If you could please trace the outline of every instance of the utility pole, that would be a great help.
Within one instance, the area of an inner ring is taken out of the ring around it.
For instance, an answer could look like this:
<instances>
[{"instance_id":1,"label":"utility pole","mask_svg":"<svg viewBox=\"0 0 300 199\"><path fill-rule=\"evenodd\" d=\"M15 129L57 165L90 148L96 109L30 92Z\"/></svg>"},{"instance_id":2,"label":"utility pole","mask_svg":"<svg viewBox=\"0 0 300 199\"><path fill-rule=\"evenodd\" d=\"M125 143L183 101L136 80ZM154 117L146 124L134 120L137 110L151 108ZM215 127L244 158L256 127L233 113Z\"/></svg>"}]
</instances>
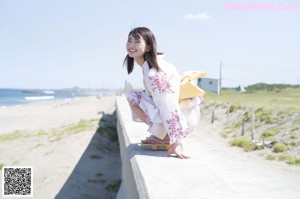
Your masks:
<instances>
[{"instance_id":1,"label":"utility pole","mask_svg":"<svg viewBox=\"0 0 300 199\"><path fill-rule=\"evenodd\" d=\"M222 62L220 62L220 71L219 84L219 93L221 96L222 88Z\"/></svg>"}]
</instances>

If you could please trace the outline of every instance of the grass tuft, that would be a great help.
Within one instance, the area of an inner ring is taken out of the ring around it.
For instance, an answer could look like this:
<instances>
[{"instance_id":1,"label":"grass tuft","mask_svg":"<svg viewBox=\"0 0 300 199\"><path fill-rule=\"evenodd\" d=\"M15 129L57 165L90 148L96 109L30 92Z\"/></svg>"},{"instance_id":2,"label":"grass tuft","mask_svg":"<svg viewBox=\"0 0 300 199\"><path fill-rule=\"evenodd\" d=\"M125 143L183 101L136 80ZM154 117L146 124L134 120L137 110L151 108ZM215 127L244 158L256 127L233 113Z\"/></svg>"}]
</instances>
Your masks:
<instances>
[{"instance_id":1,"label":"grass tuft","mask_svg":"<svg viewBox=\"0 0 300 199\"><path fill-rule=\"evenodd\" d=\"M15 132L0 135L0 142L6 142L21 139L36 137L45 136L50 136L50 142L55 142L60 140L64 137L73 134L79 133L90 130L94 129L97 125L98 120L96 119L93 119L89 120L81 120L81 121L77 123L59 127L55 129L47 130L42 130L37 132L21 131L13 131Z\"/></svg>"},{"instance_id":2,"label":"grass tuft","mask_svg":"<svg viewBox=\"0 0 300 199\"><path fill-rule=\"evenodd\" d=\"M118 191L121 184L121 180L116 180L112 182L106 186L106 190L110 192L117 192Z\"/></svg>"},{"instance_id":3,"label":"grass tuft","mask_svg":"<svg viewBox=\"0 0 300 199\"><path fill-rule=\"evenodd\" d=\"M278 128L274 128L272 129L266 130L262 133L261 138L271 137L279 133L280 131L280 129Z\"/></svg>"},{"instance_id":4,"label":"grass tuft","mask_svg":"<svg viewBox=\"0 0 300 199\"><path fill-rule=\"evenodd\" d=\"M291 165L300 165L300 158L294 157L288 157L286 162Z\"/></svg>"},{"instance_id":5,"label":"grass tuft","mask_svg":"<svg viewBox=\"0 0 300 199\"><path fill-rule=\"evenodd\" d=\"M271 161L276 159L276 156L271 154L268 154L266 157L267 160L271 160Z\"/></svg>"},{"instance_id":6,"label":"grass tuft","mask_svg":"<svg viewBox=\"0 0 300 199\"><path fill-rule=\"evenodd\" d=\"M2 163L0 163L0 171L5 165Z\"/></svg>"},{"instance_id":7,"label":"grass tuft","mask_svg":"<svg viewBox=\"0 0 300 199\"><path fill-rule=\"evenodd\" d=\"M253 146L251 142L251 138L243 136L244 137L236 137L231 140L230 143L231 146L235 146L239 147L244 148L245 151L249 151L253 150Z\"/></svg>"},{"instance_id":8,"label":"grass tuft","mask_svg":"<svg viewBox=\"0 0 300 199\"><path fill-rule=\"evenodd\" d=\"M229 113L233 113L237 111L237 110L242 108L241 107L239 104L235 103L235 104L230 105L229 109Z\"/></svg>"},{"instance_id":9,"label":"grass tuft","mask_svg":"<svg viewBox=\"0 0 300 199\"><path fill-rule=\"evenodd\" d=\"M276 144L275 145L273 151L273 152L278 153L284 152L288 150L288 147L283 143L278 143Z\"/></svg>"},{"instance_id":10,"label":"grass tuft","mask_svg":"<svg viewBox=\"0 0 300 199\"><path fill-rule=\"evenodd\" d=\"M104 134L102 133L107 133L108 137L110 141L114 142L118 141L118 137L117 130L116 126L115 126L111 124L104 124L106 125L102 125L97 129L97 133Z\"/></svg>"}]
</instances>

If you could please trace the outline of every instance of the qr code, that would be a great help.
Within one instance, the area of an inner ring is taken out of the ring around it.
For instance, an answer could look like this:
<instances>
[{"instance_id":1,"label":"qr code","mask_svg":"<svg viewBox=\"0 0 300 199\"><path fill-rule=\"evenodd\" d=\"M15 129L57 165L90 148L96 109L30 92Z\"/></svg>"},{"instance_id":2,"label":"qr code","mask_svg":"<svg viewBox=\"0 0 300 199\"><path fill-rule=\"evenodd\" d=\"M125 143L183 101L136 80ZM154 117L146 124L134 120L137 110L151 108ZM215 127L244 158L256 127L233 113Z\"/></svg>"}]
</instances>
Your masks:
<instances>
[{"instance_id":1,"label":"qr code","mask_svg":"<svg viewBox=\"0 0 300 199\"><path fill-rule=\"evenodd\" d=\"M2 181L2 196L5 197L7 196L12 197L12 196L23 197L21 196L28 197L33 196L32 189L33 188L32 167L24 167L8 166L4 166L2 172L3 176Z\"/></svg>"}]
</instances>

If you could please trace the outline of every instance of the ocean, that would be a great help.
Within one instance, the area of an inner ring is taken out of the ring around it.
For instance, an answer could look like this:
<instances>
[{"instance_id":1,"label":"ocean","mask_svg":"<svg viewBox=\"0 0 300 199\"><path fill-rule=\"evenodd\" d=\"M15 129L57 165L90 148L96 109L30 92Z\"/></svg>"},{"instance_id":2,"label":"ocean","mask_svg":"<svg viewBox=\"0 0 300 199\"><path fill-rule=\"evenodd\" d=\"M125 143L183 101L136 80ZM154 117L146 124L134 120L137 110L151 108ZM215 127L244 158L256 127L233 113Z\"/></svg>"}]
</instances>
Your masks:
<instances>
[{"instance_id":1,"label":"ocean","mask_svg":"<svg viewBox=\"0 0 300 199\"><path fill-rule=\"evenodd\" d=\"M24 104L40 101L52 100L56 100L71 99L77 97L96 96L100 97L108 94L112 91L106 90L89 90L75 89L55 90L51 90L31 89L0 89L0 108L19 105Z\"/></svg>"}]
</instances>

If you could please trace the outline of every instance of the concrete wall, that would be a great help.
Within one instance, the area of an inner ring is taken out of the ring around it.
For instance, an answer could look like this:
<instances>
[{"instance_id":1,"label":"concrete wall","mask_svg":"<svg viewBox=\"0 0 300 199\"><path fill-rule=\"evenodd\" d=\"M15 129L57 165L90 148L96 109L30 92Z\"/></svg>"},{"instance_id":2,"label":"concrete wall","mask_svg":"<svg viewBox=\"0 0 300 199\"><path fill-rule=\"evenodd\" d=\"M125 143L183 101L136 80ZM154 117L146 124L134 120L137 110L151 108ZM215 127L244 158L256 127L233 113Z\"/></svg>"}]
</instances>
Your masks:
<instances>
[{"instance_id":1,"label":"concrete wall","mask_svg":"<svg viewBox=\"0 0 300 199\"><path fill-rule=\"evenodd\" d=\"M273 162L265 160L259 160L255 157L239 152L227 146L216 137L218 133L210 123L200 127L197 132L194 132L183 140L184 153L185 152L193 157L187 160L182 160L177 158L165 157L166 151L155 151L139 146L140 140L147 136L147 126L141 123L133 122L127 100L122 96L118 96L116 99L118 123L117 127L120 146L122 165L122 182L117 197L119 199L134 199L138 198L143 199L169 199L180 198L197 199L201 198L214 199L231 199L236 198L251 199L255 198L274 199L299 199L300 187L300 172L292 172L287 168L281 166L277 168Z\"/></svg>"},{"instance_id":2,"label":"concrete wall","mask_svg":"<svg viewBox=\"0 0 300 199\"><path fill-rule=\"evenodd\" d=\"M122 163L122 181L120 190L119 190L117 198L119 199L124 198L126 199L149 198L147 192L145 184L137 162L135 157L136 151L134 151L137 146L134 143L133 145L136 132L142 132L146 130L145 128L146 126L132 121L131 114L128 103L124 97L116 97L117 113L117 128L119 140L121 157Z\"/></svg>"}]
</instances>

